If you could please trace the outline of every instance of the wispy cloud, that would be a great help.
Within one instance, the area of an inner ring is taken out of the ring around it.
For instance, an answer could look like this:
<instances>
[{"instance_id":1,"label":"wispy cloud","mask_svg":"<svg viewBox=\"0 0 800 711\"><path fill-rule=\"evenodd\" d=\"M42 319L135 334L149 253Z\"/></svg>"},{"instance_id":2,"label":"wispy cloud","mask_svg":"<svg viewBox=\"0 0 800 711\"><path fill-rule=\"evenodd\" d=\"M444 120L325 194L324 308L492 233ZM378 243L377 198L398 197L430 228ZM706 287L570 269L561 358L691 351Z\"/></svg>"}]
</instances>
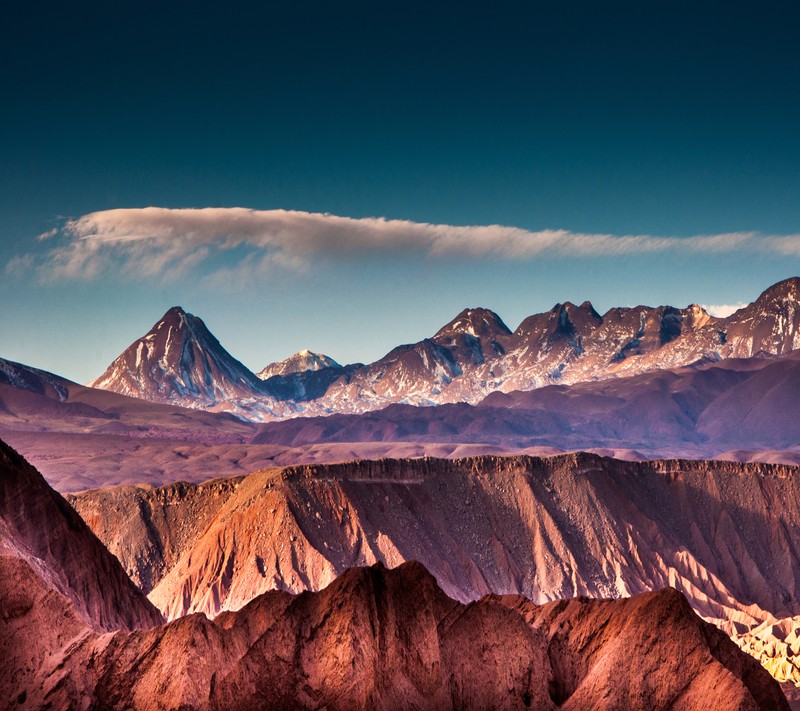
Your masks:
<instances>
[{"instance_id":1,"label":"wispy cloud","mask_svg":"<svg viewBox=\"0 0 800 711\"><path fill-rule=\"evenodd\" d=\"M556 256L588 257L675 252L722 253L738 250L765 251L787 255L800 255L800 235L774 236L751 232L675 237L575 233L565 230L532 231L500 225L457 226L375 218L356 219L325 214L280 210L261 211L241 208L173 209L150 207L138 209L118 209L91 213L66 222L57 234L51 231L41 238L56 244L38 264L39 276L66 279L91 279L112 271L147 278L179 277L222 252L230 253L225 267L210 269L226 279L261 275L275 269L305 269L316 257L343 259L359 255L394 254L414 254L435 258L457 257L526 260Z\"/></svg>"},{"instance_id":2,"label":"wispy cloud","mask_svg":"<svg viewBox=\"0 0 800 711\"><path fill-rule=\"evenodd\" d=\"M748 305L748 302L740 302L733 304L721 304L701 305L710 315L720 318L724 318L731 315L740 309Z\"/></svg>"}]
</instances>

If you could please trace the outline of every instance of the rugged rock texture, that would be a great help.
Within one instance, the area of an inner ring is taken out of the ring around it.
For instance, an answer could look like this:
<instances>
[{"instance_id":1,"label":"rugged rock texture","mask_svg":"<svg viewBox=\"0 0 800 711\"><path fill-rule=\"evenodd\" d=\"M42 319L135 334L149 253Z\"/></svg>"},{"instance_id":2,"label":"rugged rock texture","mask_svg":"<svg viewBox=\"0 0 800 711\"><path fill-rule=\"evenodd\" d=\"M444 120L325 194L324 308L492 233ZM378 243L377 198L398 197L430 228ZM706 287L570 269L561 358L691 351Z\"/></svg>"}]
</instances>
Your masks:
<instances>
[{"instance_id":1,"label":"rugged rock texture","mask_svg":"<svg viewBox=\"0 0 800 711\"><path fill-rule=\"evenodd\" d=\"M342 367L335 360L323 354L314 353L308 350L303 350L279 362L272 363L264 368L256 374L260 379L265 380L275 376L284 376L311 371L316 371L327 368L335 368Z\"/></svg>"},{"instance_id":2,"label":"rugged rock texture","mask_svg":"<svg viewBox=\"0 0 800 711\"><path fill-rule=\"evenodd\" d=\"M254 419L270 418L277 406L277 415L284 411L276 402L274 395L259 378L226 351L200 318L186 312L180 307L173 307L167 311L146 335L133 342L108 368L101 376L91 382L89 386L155 402L175 404L180 406L245 414Z\"/></svg>"},{"instance_id":3,"label":"rugged rock texture","mask_svg":"<svg viewBox=\"0 0 800 711\"><path fill-rule=\"evenodd\" d=\"M774 465L687 461L624 462L586 454L538 458L526 457L362 462L268 470L234 481L155 489L110 489L84 493L70 500L170 619L196 610L212 615L239 608L262 592L276 588L293 592L322 588L348 567L383 562L391 567L412 559L420 561L433 573L448 595L465 601L489 593L520 593L538 603L579 595L619 597L670 586L682 591L698 614L744 641L786 618L799 615L800 551L800 477L796 468ZM759 647L742 641L742 647L764 658L764 646L774 655L770 668L781 679L794 679L796 658L770 637Z\"/></svg>"},{"instance_id":4,"label":"rugged rock texture","mask_svg":"<svg viewBox=\"0 0 800 711\"><path fill-rule=\"evenodd\" d=\"M512 333L494 312L483 309L467 309L429 340L399 348L344 380L334 382L322 398L306 409L306 413L343 412L366 412L391 403L430 404L461 402L476 403L493 391L527 391L551 384L570 384L684 366L704 359L749 358L759 354L783 354L800 347L800 279L794 278L779 283L764 292L754 303L724 319L713 318L696 304L680 310L669 306L613 308L601 317L589 302L556 304L550 312L530 316Z\"/></svg>"},{"instance_id":5,"label":"rugged rock texture","mask_svg":"<svg viewBox=\"0 0 800 711\"><path fill-rule=\"evenodd\" d=\"M161 616L128 577L118 562L104 547L84 522L60 495L53 491L35 469L4 443L0 441L0 566L13 577L21 575L23 570L30 569L51 589L68 600L75 619L101 630L128 629L152 626L162 621ZM5 613L14 619L17 612L24 612L25 602L16 600L12 595L11 599L3 598Z\"/></svg>"},{"instance_id":6,"label":"rugged rock texture","mask_svg":"<svg viewBox=\"0 0 800 711\"><path fill-rule=\"evenodd\" d=\"M539 608L522 599L487 598L466 606L447 598L421 564L408 563L391 572L380 566L347 571L322 592L292 596L280 592L266 593L237 613L226 613L213 621L194 615L148 631L100 636L85 630L61 646L56 667L46 662L33 666L35 673L19 676L16 666L6 666L0 678L0 696L7 705L26 703L31 706L162 709L527 709L644 708L789 709L779 687L756 662L739 651L723 634L697 618L678 592L664 591L615 602L577 600ZM36 585L20 580L19 596L28 597L29 648L39 660L53 647ZM6 570L0 570L0 593L8 593Z\"/></svg>"},{"instance_id":7,"label":"rugged rock texture","mask_svg":"<svg viewBox=\"0 0 800 711\"><path fill-rule=\"evenodd\" d=\"M508 451L529 446L549 446L563 449L629 449L651 457L676 456L711 457L742 450L780 450L796 447L800 440L800 350L782 356L757 359L731 359L718 363L707 362L679 369L656 371L626 378L544 387L529 392L493 393L477 406L457 404L429 408L395 405L374 413L299 419L263 424L252 442L297 447L326 442L400 441L480 443L502 445Z\"/></svg>"},{"instance_id":8,"label":"rugged rock texture","mask_svg":"<svg viewBox=\"0 0 800 711\"><path fill-rule=\"evenodd\" d=\"M697 611L730 632L747 630L774 615L781 618L799 614L800 557L795 543L800 534L800 481L796 468L775 465L684 461L626 462L585 454L548 457L483 457L460 460L389 460L266 470L235 481L145 489L110 489L85 492L69 499L119 557L137 582L154 585L151 596L171 618L196 610L212 614L240 607L261 592L277 588L296 592L324 587L346 568L380 561L392 566L414 558L433 572L447 593L464 601L489 593L521 593L538 602L579 595L615 597L672 585L684 591ZM169 551L170 566L159 557L158 550Z\"/></svg>"},{"instance_id":9,"label":"rugged rock texture","mask_svg":"<svg viewBox=\"0 0 800 711\"><path fill-rule=\"evenodd\" d=\"M783 354L800 347L800 277L775 284L750 305L723 319L713 318L696 304L680 310L669 306L614 308L602 316L589 304L558 303L548 312L527 317L513 333L495 313L485 309L466 309L433 336L418 343L399 346L374 363L343 368L331 366L301 373L262 371L261 377L273 376L263 383L222 349L200 320L175 307L147 335L133 343L93 385L120 393L194 407L224 409L261 422L291 416L370 412L394 403L425 405L459 402L477 403L493 391L532 390L552 383L567 384L680 367L702 360L748 358L761 354ZM309 364L314 368L325 364L300 354L275 367L282 372Z\"/></svg>"},{"instance_id":10,"label":"rugged rock texture","mask_svg":"<svg viewBox=\"0 0 800 711\"><path fill-rule=\"evenodd\" d=\"M555 672L550 697L562 708L576 709L603 708L716 708L721 705L740 703L744 709L752 703L738 691L738 680L742 681L754 699L768 693L776 707L785 707L783 701L774 697L760 667L753 660L737 654L731 641L709 624L699 625L684 597L674 590L665 589L612 602L580 599L558 601L539 607L521 597L506 597L503 602L519 612L534 629L543 631L549 641L548 652ZM678 691L672 686L677 669L657 651L662 645L691 639L681 653L680 674L687 674L694 680ZM631 670L634 658L637 671L626 688L617 684L615 679ZM709 655L729 672L721 673L707 665ZM642 625L643 620L659 620L655 625Z\"/></svg>"}]
</instances>

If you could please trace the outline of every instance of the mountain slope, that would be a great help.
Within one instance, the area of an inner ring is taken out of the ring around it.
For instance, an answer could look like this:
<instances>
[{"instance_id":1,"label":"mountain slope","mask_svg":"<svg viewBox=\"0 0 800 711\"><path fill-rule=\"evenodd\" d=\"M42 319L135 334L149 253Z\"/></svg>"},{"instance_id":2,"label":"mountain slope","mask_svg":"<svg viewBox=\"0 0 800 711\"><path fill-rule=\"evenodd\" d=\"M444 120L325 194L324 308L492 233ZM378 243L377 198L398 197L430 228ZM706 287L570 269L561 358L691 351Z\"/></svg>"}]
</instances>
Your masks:
<instances>
[{"instance_id":1,"label":"mountain slope","mask_svg":"<svg viewBox=\"0 0 800 711\"><path fill-rule=\"evenodd\" d=\"M683 461L625 462L584 454L548 457L486 457L457 460L384 460L266 470L234 481L136 491L108 489L82 493L69 499L120 559L135 580L150 590L150 598L172 618L195 610L213 614L240 607L262 592L277 588L293 592L324 587L347 567L383 562L391 566L412 558L424 563L449 595L466 601L487 593L522 593L537 603L576 595L614 597L672 585L682 590L699 613L731 632L753 628L765 620L799 615L800 555L793 542L800 534L800 481L796 468L773 465Z\"/></svg>"},{"instance_id":2,"label":"mountain slope","mask_svg":"<svg viewBox=\"0 0 800 711\"><path fill-rule=\"evenodd\" d=\"M7 568L0 569L0 595L18 600L11 625L0 619L0 651L13 650L0 673L0 697L6 705L59 708L306 709L522 709L581 709L611 704L618 709L665 709L713 705L717 709L789 709L779 687L756 662L742 653L722 634L696 617L678 592L662 591L622 601L573 601L538 607L521 598L487 598L467 606L447 598L423 566L412 562L390 571L381 566L346 571L324 591L293 597L281 592L265 593L242 610L211 621L202 616L190 616L151 630L102 636L77 626L62 598L44 595L42 579L13 577ZM60 641L53 636L53 618L70 639ZM24 638L25 646L15 645L7 626Z\"/></svg>"},{"instance_id":3,"label":"mountain slope","mask_svg":"<svg viewBox=\"0 0 800 711\"><path fill-rule=\"evenodd\" d=\"M211 478L239 476L265 467L303 462L332 462L360 458L433 456L448 457L521 452L541 454L588 449L623 458L691 457L800 463L800 350L781 356L704 362L688 367L570 385L550 385L530 392L494 393L476 406L453 404L421 408L401 405L363 414L297 418L263 424L249 423L229 415L149 402L83 386L13 363L8 366L31 373L35 383L44 383L43 394L0 383L0 435L28 458L59 491L76 491L119 483L159 485L177 481L200 482ZM324 369L308 374L319 377L328 371ZM46 384L51 378L61 391Z\"/></svg>"},{"instance_id":4,"label":"mountain slope","mask_svg":"<svg viewBox=\"0 0 800 711\"><path fill-rule=\"evenodd\" d=\"M259 419L281 413L284 408L277 403L274 395L259 378L226 351L201 320L179 307L173 307L167 311L146 335L133 342L108 368L101 376L91 382L89 386L151 401L211 410L227 411L254 419Z\"/></svg>"},{"instance_id":5,"label":"mountain slope","mask_svg":"<svg viewBox=\"0 0 800 711\"><path fill-rule=\"evenodd\" d=\"M614 697L618 708L670 708L687 700L708 703L717 696L716 708L788 709L778 686L763 669L716 630L698 620L679 593L663 591L619 602L576 601L537 608L524 598L489 597L466 606L447 597L424 566L412 562L390 571L381 565L345 571L324 591L294 596L276 591L257 597L239 612L223 614L213 621L195 614L165 625L75 513L26 462L0 442L0 696L2 707L55 708L309 709L480 708L584 708ZM618 673L624 656L627 674Z\"/></svg>"},{"instance_id":6,"label":"mountain slope","mask_svg":"<svg viewBox=\"0 0 800 711\"><path fill-rule=\"evenodd\" d=\"M41 395L45 395L63 402L67 399L69 381L46 371L39 370L22 364L0 358L0 383L22 390Z\"/></svg>"},{"instance_id":7,"label":"mountain slope","mask_svg":"<svg viewBox=\"0 0 800 711\"><path fill-rule=\"evenodd\" d=\"M323 354L314 353L308 350L303 350L281 361L270 364L256 374L259 379L266 380L274 376L284 376L311 371L316 371L326 368L335 368L342 367L335 360Z\"/></svg>"},{"instance_id":8,"label":"mountain slope","mask_svg":"<svg viewBox=\"0 0 800 711\"><path fill-rule=\"evenodd\" d=\"M260 381L245 366L228 354L199 318L187 313L181 307L173 307L167 311L146 335L132 343L90 386L157 402L189 402L211 407L219 401L262 395Z\"/></svg>"},{"instance_id":9,"label":"mountain slope","mask_svg":"<svg viewBox=\"0 0 800 711\"><path fill-rule=\"evenodd\" d=\"M152 626L162 621L161 616L125 574L117 559L110 555L93 533L64 499L49 487L39 473L7 445L0 441L0 550L4 566L20 569L30 566L56 591L70 601L76 619L99 630L132 629Z\"/></svg>"},{"instance_id":10,"label":"mountain slope","mask_svg":"<svg viewBox=\"0 0 800 711\"><path fill-rule=\"evenodd\" d=\"M328 586L345 568L382 562L390 566L417 559L432 572L448 595L466 601L488 593L519 593L538 603L574 596L619 597L671 586L683 591L695 611L765 659L778 677L800 683L800 668L783 640L794 630L793 621L800 618L800 552L794 542L800 537L800 478L796 467L674 460L626 462L585 454L548 457L485 457L457 460L388 460L267 470L234 481L136 491L113 489L85 492L70 500L170 619L198 610L212 615L242 607L257 595L273 589L295 592Z\"/></svg>"},{"instance_id":11,"label":"mountain slope","mask_svg":"<svg viewBox=\"0 0 800 711\"><path fill-rule=\"evenodd\" d=\"M800 278L791 278L768 288L754 303L724 319L713 318L696 304L680 310L669 306L614 308L600 316L589 302L556 304L549 312L527 317L512 334L496 315L483 309L466 310L429 340L397 349L351 376L346 382L334 382L326 393L307 411L362 412L399 402L424 405L459 402L476 403L493 391L531 390L550 384L567 384L643 373L655 370L681 367L703 359L748 358L761 354L783 354L800 347ZM480 321L482 330L476 330L473 320Z\"/></svg>"},{"instance_id":12,"label":"mountain slope","mask_svg":"<svg viewBox=\"0 0 800 711\"><path fill-rule=\"evenodd\" d=\"M336 414L323 418L303 418L260 425L252 442L299 447L317 443L416 442L423 448L428 443L479 443L509 450L546 445L566 450L604 449L634 451L648 457L715 457L733 450L747 452L793 448L800 442L800 398L794 397L800 377L800 350L782 356L705 362L686 367L569 385L550 385L530 391L494 392L477 405L447 404L432 408L393 405L379 411L355 415Z\"/></svg>"}]
</instances>

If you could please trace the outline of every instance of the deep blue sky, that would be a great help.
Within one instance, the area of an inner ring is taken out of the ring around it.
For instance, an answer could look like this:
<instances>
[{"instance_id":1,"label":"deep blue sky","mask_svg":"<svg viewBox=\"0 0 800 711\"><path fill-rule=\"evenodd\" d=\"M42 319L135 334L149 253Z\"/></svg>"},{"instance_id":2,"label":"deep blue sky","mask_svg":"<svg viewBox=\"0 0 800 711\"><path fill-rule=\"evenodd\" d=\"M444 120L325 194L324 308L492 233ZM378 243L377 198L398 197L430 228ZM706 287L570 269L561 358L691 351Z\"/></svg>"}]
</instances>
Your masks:
<instances>
[{"instance_id":1,"label":"deep blue sky","mask_svg":"<svg viewBox=\"0 0 800 711\"><path fill-rule=\"evenodd\" d=\"M373 216L457 225L506 224L530 230L561 228L579 232L679 236L745 231L782 235L800 233L800 11L794 3L436 3L265 3L257 5L141 2L13 4L0 9L0 268L11 259L45 252L35 236L82 214L111 208L241 206L259 209L283 208L358 217ZM374 359L396 344L428 336L465 306L494 307L513 329L524 316L564 300L592 300L600 311L618 303L724 304L750 300L771 283L800 271L797 257L728 252L719 254L501 260L432 260L402 253L316 264L302 274L278 270L260 282L211 289L190 275L181 279L100 277L92 280L48 280L19 268L1 275L0 355L87 381L176 302L203 318L231 352L254 369L303 347L326 351L341 361Z\"/></svg>"}]
</instances>

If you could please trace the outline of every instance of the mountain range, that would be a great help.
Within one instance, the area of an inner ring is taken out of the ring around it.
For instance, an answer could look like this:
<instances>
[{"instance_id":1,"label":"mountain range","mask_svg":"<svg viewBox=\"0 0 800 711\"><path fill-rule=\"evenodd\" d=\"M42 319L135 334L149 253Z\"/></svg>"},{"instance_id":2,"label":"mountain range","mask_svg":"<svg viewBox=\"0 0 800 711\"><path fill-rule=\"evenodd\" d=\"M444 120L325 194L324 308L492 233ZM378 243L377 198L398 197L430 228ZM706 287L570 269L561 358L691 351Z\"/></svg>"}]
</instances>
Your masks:
<instances>
[{"instance_id":1,"label":"mountain range","mask_svg":"<svg viewBox=\"0 0 800 711\"><path fill-rule=\"evenodd\" d=\"M374 363L342 366L327 356L301 352L254 374L225 350L200 319L175 306L143 337L133 342L91 386L156 402L229 413L258 422L301 416L370 412L396 403L423 406L460 402L476 404L493 392L529 391L551 384L568 384L636 375L650 371L676 368L698 362L785 354L800 347L800 278L794 277L768 288L756 301L725 318L714 318L695 303L683 309L669 307L616 307L601 315L589 304L558 303L548 312L528 317L512 332L496 314L486 309L466 309L429 339L397 347Z\"/></svg>"}]
</instances>

